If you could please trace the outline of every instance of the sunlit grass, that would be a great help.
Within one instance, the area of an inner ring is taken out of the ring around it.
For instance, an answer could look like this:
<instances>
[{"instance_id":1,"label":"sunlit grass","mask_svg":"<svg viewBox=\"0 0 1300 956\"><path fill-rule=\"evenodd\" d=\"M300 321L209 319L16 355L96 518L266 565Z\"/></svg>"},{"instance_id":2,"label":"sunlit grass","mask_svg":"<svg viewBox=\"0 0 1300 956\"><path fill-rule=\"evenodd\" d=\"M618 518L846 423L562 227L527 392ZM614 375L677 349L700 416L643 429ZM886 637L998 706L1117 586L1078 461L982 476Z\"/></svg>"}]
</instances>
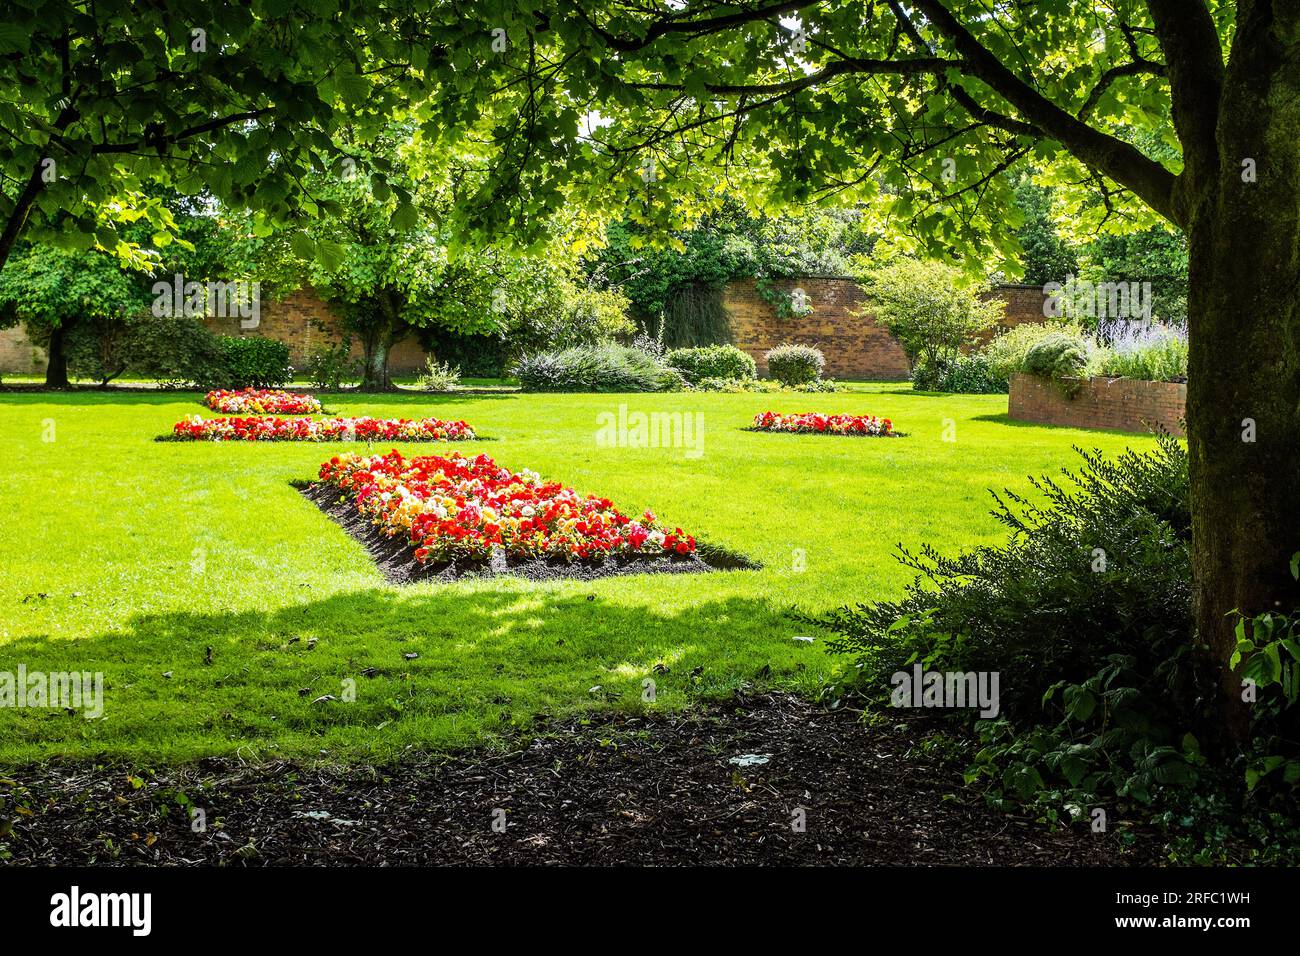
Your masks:
<instances>
[{"instance_id":1,"label":"sunlit grass","mask_svg":"<svg viewBox=\"0 0 1300 956\"><path fill-rule=\"evenodd\" d=\"M155 443L184 414L203 413L196 393L0 394L0 444L9 472L1 487L0 671L103 671L106 683L104 717L95 721L61 711L0 708L0 763L95 753L166 762L219 753L386 758L409 749L438 750L480 742L540 715L592 707L673 708L748 684L811 691L843 662L793 637L806 632L786 615L793 606L809 612L897 594L910 575L890 557L896 542L953 550L1000 536L988 512L990 488L1024 487L1023 477L1073 463L1072 443L1114 451L1147 438L1030 426L1006 420L1006 396L917 396L904 385L869 385L833 395L330 395L326 406L345 415L462 417L493 442L458 446L608 497L630 514L649 507L664 520L763 563L763 570L545 583L506 578L453 585L388 586L360 547L292 488L340 445ZM597 445L598 415L630 409L704 414L703 455L690 458L682 448L610 448ZM909 438L875 439L759 434L743 430L756 412L766 409L888 415ZM357 700L311 703L322 695L341 697L354 680ZM408 455L447 448L426 444L401 446Z\"/></svg>"}]
</instances>

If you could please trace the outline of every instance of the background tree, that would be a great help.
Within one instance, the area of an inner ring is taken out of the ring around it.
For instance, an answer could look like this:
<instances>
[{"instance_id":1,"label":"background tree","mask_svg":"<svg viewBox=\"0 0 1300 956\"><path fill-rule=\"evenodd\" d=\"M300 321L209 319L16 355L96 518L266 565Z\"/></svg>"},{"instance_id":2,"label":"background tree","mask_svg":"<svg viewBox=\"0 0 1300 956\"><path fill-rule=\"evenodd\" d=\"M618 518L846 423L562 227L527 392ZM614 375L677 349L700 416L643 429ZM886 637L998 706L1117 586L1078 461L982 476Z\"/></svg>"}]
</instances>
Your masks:
<instances>
[{"instance_id":1,"label":"background tree","mask_svg":"<svg viewBox=\"0 0 1300 956\"><path fill-rule=\"evenodd\" d=\"M56 388L69 387L67 340L80 325L124 322L128 317L148 310L150 301L145 276L125 270L117 258L98 251L79 253L36 244L25 244L0 271L0 327L24 322L33 340L47 349L48 357L45 385Z\"/></svg>"},{"instance_id":2,"label":"background tree","mask_svg":"<svg viewBox=\"0 0 1300 956\"><path fill-rule=\"evenodd\" d=\"M900 258L871 270L864 278L866 292L877 320L898 339L914 372L919 365L933 367L956 358L960 349L994 326L1004 313L1005 301L981 296L989 291L988 283L973 282L957 268L940 262Z\"/></svg>"},{"instance_id":3,"label":"background tree","mask_svg":"<svg viewBox=\"0 0 1300 956\"><path fill-rule=\"evenodd\" d=\"M341 210L337 215L308 218L278 231L260 252L264 269L277 276L298 275L341 310L347 330L357 336L364 349L362 389L380 390L392 387L388 364L392 347L421 330L438 329L459 335L512 335L521 349L566 336L555 324L623 327L610 319L610 301L588 293L582 298L575 284L583 223L553 218L554 238L536 249L521 248L506 236L499 241L462 241L455 230L453 212L468 171L453 155L432 153L408 127L395 124L371 146L349 145L350 158L335 172L314 175L307 180L307 191ZM380 155L389 174L386 178L369 173ZM401 196L393 184L407 185Z\"/></svg>"},{"instance_id":4,"label":"background tree","mask_svg":"<svg viewBox=\"0 0 1300 956\"><path fill-rule=\"evenodd\" d=\"M724 177L770 205L827 197L866 202L894 226L900 243L936 253L1015 254L1014 234L1003 226L1014 190L1003 173L1027 160L1102 192L1102 202L1076 215L1105 229L1122 211L1128 228L1162 218L1188 236L1190 353L1188 406L1197 639L1215 670L1224 727L1240 740L1249 725L1238 678L1228 663L1235 644L1227 612L1275 607L1296 597L1287 561L1300 542L1300 457L1300 299L1300 150L1300 7L1290 0L1062 0L991 6L982 0L691 2L658 13L622 0L539 2L508 16L484 0L450 7L430 29L441 41L465 51L463 64L436 71L437 124L452 140L484 136L504 148L469 211L481 229L524 228L544 209L567 199L598 204L635 189L643 218L673 229L692 214L688 197ZM495 50L486 24L499 24L510 46Z\"/></svg>"},{"instance_id":5,"label":"background tree","mask_svg":"<svg viewBox=\"0 0 1300 956\"><path fill-rule=\"evenodd\" d=\"M1025 283L1041 285L1051 282L1063 282L1065 277L1078 274L1079 265L1077 251L1059 235L1052 213L1051 189L1034 182L1031 174L1025 173L1018 178L1015 187L1015 204L1025 218L1015 233L1023 251L1018 258L1018 277Z\"/></svg>"}]
</instances>

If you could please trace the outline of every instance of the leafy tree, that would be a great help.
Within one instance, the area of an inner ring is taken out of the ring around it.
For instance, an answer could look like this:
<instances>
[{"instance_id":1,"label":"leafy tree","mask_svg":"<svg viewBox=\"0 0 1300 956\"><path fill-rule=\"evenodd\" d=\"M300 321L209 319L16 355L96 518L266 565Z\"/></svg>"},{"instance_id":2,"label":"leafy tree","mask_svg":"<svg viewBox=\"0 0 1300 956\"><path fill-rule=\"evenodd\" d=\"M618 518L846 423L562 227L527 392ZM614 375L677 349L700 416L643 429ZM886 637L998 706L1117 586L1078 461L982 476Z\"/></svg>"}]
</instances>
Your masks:
<instances>
[{"instance_id":1,"label":"leafy tree","mask_svg":"<svg viewBox=\"0 0 1300 956\"><path fill-rule=\"evenodd\" d=\"M1022 282L1041 285L1050 282L1063 282L1067 276L1078 274L1079 266L1076 251L1059 235L1051 213L1051 190L1034 182L1031 176L1027 174L1020 178L1015 187L1015 204L1025 217L1015 236L1024 250L1019 259Z\"/></svg>"},{"instance_id":2,"label":"leafy tree","mask_svg":"<svg viewBox=\"0 0 1300 956\"><path fill-rule=\"evenodd\" d=\"M1004 312L1005 302L981 297L980 293L989 291L987 284L965 281L961 270L939 262L901 258L877 268L866 277L866 291L877 320L898 339L913 370L919 365L933 367L956 358L960 349L980 333L993 327Z\"/></svg>"},{"instance_id":3,"label":"leafy tree","mask_svg":"<svg viewBox=\"0 0 1300 956\"><path fill-rule=\"evenodd\" d=\"M1180 324L1187 321L1188 273L1188 248L1186 238L1180 233L1157 227L1122 235L1104 234L1081 250L1079 276L1095 282L1131 280L1149 282L1151 286L1152 318L1165 323Z\"/></svg>"},{"instance_id":4,"label":"leafy tree","mask_svg":"<svg viewBox=\"0 0 1300 956\"><path fill-rule=\"evenodd\" d=\"M0 245L1 267L22 235L131 257L130 245L119 234L121 208L147 214L157 230L169 228L163 204L144 196L148 184L161 181L190 196L206 192L233 206L246 206L275 218L322 209L298 188L304 173L334 159L330 132L346 118L356 134L379 128L416 76L411 67L445 55L414 39L408 6L403 2L336 0L325 10L280 0L255 0L226 4L142 4L125 0L17 0L7 5L0 40Z\"/></svg>"},{"instance_id":5,"label":"leafy tree","mask_svg":"<svg viewBox=\"0 0 1300 956\"><path fill-rule=\"evenodd\" d=\"M1082 234L1068 227L1068 222L1059 222L1053 212L1053 187L1041 185L1026 173L1015 185L1015 204L1025 219L1016 234L1024 252L1018 257L1023 281L1035 284L1064 281L1071 275L1094 282L1139 281L1151 283L1152 318L1167 323L1184 323L1187 318L1188 255L1186 237L1179 231L1162 225L1120 233L1109 232ZM1086 206L1104 206L1105 195L1096 190Z\"/></svg>"},{"instance_id":6,"label":"leafy tree","mask_svg":"<svg viewBox=\"0 0 1300 956\"><path fill-rule=\"evenodd\" d=\"M690 197L724 180L768 207L830 196L862 202L896 228L890 242L947 255L961 249L971 261L1015 254L1013 188L1003 173L1028 161L1053 173L1064 203L1073 201L1068 182L1102 199L1071 210L1080 228L1140 228L1163 220L1186 233L1189 251L1190 356L1188 414L1198 647L1218 671L1222 727L1238 741L1247 735L1248 715L1230 659L1235 641L1226 615L1289 603L1296 587L1286 568L1300 538L1300 415L1300 298L1300 153L1294 145L1300 110L1300 8L1283 0L1046 0L1032 4L989 4L983 0L692 2L659 9L626 0L540 0L507 13L491 0L469 0L434 12L429 34L461 53L461 62L432 71L431 135L496 143L480 190L463 207L479 229L526 229L563 202L613 205L635 189L638 216L669 230L699 214ZM505 32L509 44L496 46L487 24Z\"/></svg>"},{"instance_id":7,"label":"leafy tree","mask_svg":"<svg viewBox=\"0 0 1300 956\"><path fill-rule=\"evenodd\" d=\"M543 334L548 324L585 318L596 325L608 322L609 299L581 298L573 282L577 261L573 231L557 219L557 239L539 250L524 250L508 242L461 242L452 227L451 214L466 173L454 156L432 155L406 127L394 125L371 147L349 146L356 159L339 174L317 174L307 180L312 196L325 197L339 208L339 215L313 218L282 229L256 253L270 274L303 278L341 309L348 331L357 336L364 349L362 389L379 390L391 387L387 358L394 346L420 329L438 328L461 335L517 333L522 343L528 341L527 329ZM374 159L382 156L391 174L386 179L365 174ZM402 199L393 183L405 183L412 203L409 214L401 212Z\"/></svg>"},{"instance_id":8,"label":"leafy tree","mask_svg":"<svg viewBox=\"0 0 1300 956\"><path fill-rule=\"evenodd\" d=\"M98 251L75 252L26 243L0 271L0 326L11 326L19 322L25 323L34 340L45 346L49 354L45 383L48 387L65 388L69 386L67 344L70 333L80 325L91 323L119 322L148 308L149 299L144 277L123 269L117 258Z\"/></svg>"}]
</instances>

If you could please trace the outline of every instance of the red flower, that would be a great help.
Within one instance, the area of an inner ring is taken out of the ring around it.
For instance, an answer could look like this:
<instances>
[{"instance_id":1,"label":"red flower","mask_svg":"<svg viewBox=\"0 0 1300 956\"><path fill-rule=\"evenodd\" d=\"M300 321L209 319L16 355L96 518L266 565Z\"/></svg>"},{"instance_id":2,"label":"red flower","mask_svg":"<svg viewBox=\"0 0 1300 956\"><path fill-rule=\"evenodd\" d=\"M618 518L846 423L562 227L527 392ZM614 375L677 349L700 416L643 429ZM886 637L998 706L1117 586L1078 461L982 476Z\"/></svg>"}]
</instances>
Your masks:
<instances>
[{"instance_id":1,"label":"red flower","mask_svg":"<svg viewBox=\"0 0 1300 956\"><path fill-rule=\"evenodd\" d=\"M779 431L783 432L883 436L893 436L892 423L889 419L880 420L873 416L829 415L818 413L806 413L786 415L768 411L755 416L753 426L756 430Z\"/></svg>"}]
</instances>

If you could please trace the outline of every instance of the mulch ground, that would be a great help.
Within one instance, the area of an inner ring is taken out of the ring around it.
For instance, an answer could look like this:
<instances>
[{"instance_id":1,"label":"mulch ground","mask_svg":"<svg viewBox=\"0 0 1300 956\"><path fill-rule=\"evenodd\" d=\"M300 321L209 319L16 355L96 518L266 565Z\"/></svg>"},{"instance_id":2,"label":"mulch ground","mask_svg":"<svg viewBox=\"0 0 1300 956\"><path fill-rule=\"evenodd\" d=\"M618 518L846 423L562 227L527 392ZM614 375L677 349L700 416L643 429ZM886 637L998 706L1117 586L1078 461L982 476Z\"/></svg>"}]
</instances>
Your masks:
<instances>
[{"instance_id":1,"label":"mulch ground","mask_svg":"<svg viewBox=\"0 0 1300 956\"><path fill-rule=\"evenodd\" d=\"M498 555L487 561L417 562L414 549L403 539L386 535L359 513L352 500L341 500L337 490L321 482L300 487L300 492L365 547L388 582L401 585L426 580L448 582L465 579L512 575L538 581L568 579L587 580L622 575L700 573L724 569L754 569L760 565L743 557L700 543L692 555L612 555L597 564L542 557L523 559Z\"/></svg>"},{"instance_id":2,"label":"mulch ground","mask_svg":"<svg viewBox=\"0 0 1300 956\"><path fill-rule=\"evenodd\" d=\"M311 767L287 762L253 765L210 759L195 766L149 772L123 765L49 764L20 769L0 784L0 841L14 864L308 865L576 864L595 865L913 864L1084 865L1149 864L1159 861L1156 837L1112 822L1110 833L1093 834L1085 827L1055 830L990 809L962 785L959 770L919 751L926 727L923 717L871 728L846 711L829 712L794 697L765 694L687 713L645 716L611 715L543 724L538 735L499 752L473 751L442 761L411 762L387 767ZM206 829L194 833L185 800L206 812Z\"/></svg>"}]
</instances>

